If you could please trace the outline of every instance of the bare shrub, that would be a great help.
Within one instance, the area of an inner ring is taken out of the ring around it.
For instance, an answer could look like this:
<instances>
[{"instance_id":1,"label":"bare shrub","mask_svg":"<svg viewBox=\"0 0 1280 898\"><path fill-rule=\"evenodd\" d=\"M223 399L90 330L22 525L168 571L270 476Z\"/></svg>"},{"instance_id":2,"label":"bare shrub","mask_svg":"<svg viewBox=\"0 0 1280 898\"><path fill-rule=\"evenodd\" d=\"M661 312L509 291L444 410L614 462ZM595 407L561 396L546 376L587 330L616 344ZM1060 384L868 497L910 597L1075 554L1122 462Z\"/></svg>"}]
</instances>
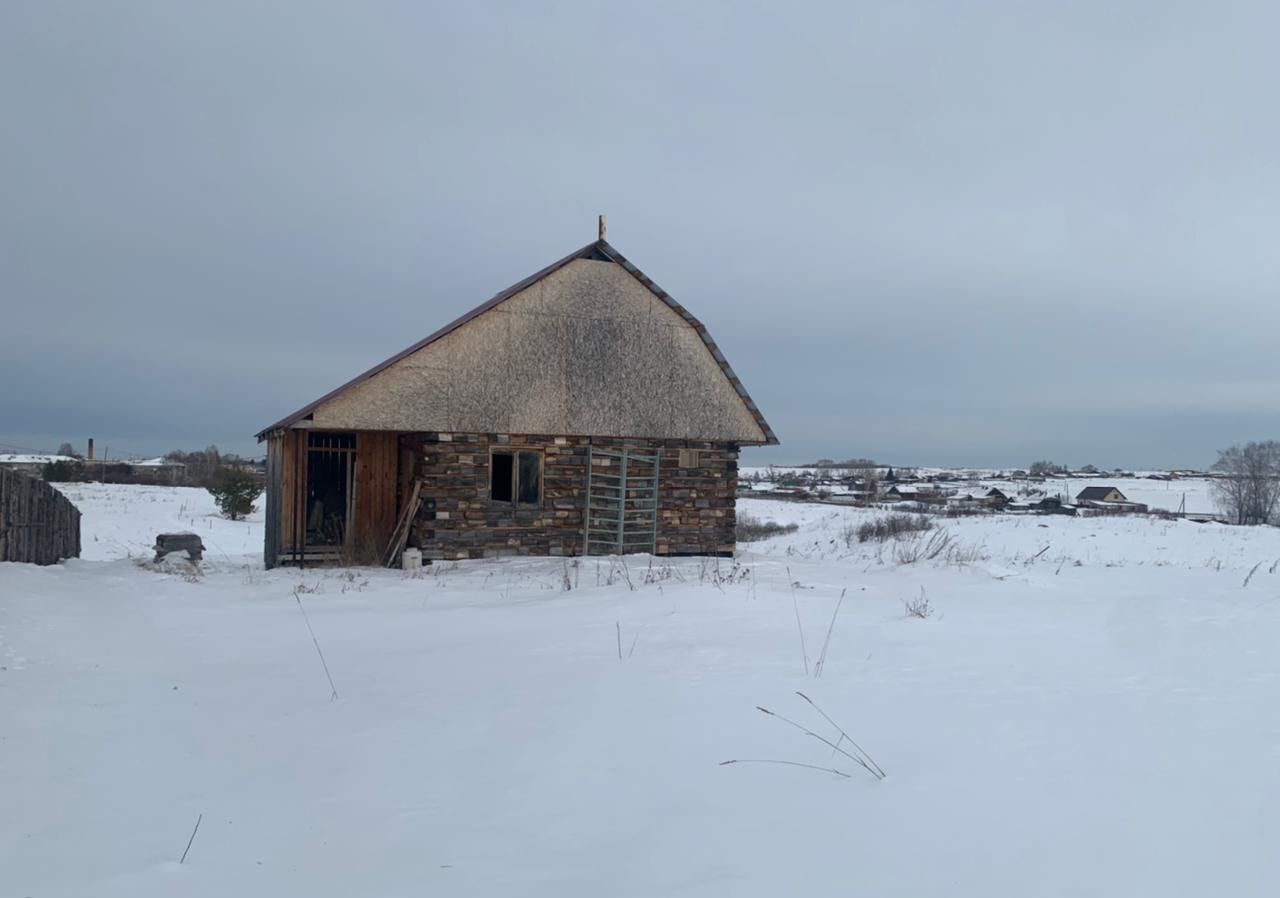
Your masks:
<instances>
[{"instance_id":1,"label":"bare shrub","mask_svg":"<svg viewBox=\"0 0 1280 898\"><path fill-rule=\"evenodd\" d=\"M673 579L684 582L685 578L677 569L672 567L670 563L665 561L655 567L653 556L651 556L643 578L643 583L647 585L656 584Z\"/></svg>"},{"instance_id":2,"label":"bare shrub","mask_svg":"<svg viewBox=\"0 0 1280 898\"><path fill-rule=\"evenodd\" d=\"M958 566L958 567L976 563L987 558L984 544L980 543L966 546L952 540L945 553L945 560L946 564Z\"/></svg>"},{"instance_id":3,"label":"bare shrub","mask_svg":"<svg viewBox=\"0 0 1280 898\"><path fill-rule=\"evenodd\" d=\"M699 571L699 583L708 583L721 589L725 584L731 584L744 581L752 576L752 569L748 566L740 564L735 558L730 565L722 565L719 557L702 559Z\"/></svg>"},{"instance_id":4,"label":"bare shrub","mask_svg":"<svg viewBox=\"0 0 1280 898\"><path fill-rule=\"evenodd\" d=\"M612 586L616 583L625 582L630 591L634 591L635 587L630 577L629 569L624 558L613 556L609 556L609 570L605 582L605 586Z\"/></svg>"},{"instance_id":5,"label":"bare shrub","mask_svg":"<svg viewBox=\"0 0 1280 898\"><path fill-rule=\"evenodd\" d=\"M906 616L921 619L926 619L933 615L933 611L924 588L922 586L918 598L902 600Z\"/></svg>"},{"instance_id":6,"label":"bare shrub","mask_svg":"<svg viewBox=\"0 0 1280 898\"><path fill-rule=\"evenodd\" d=\"M357 592L362 592L369 582L367 578L360 578L355 571L348 569L336 575L340 582L340 593L345 594L352 591Z\"/></svg>"},{"instance_id":7,"label":"bare shrub","mask_svg":"<svg viewBox=\"0 0 1280 898\"><path fill-rule=\"evenodd\" d=\"M900 538L894 543L894 561L901 565L912 564L922 561L935 560L946 555L953 546L953 539L948 531L940 529L932 532L927 538L924 534L918 533L908 538Z\"/></svg>"},{"instance_id":8,"label":"bare shrub","mask_svg":"<svg viewBox=\"0 0 1280 898\"><path fill-rule=\"evenodd\" d=\"M798 523L783 524L770 520L764 520L748 514L742 514L737 517L736 526L736 539L740 542L751 542L765 539L780 535L793 533L798 530Z\"/></svg>"},{"instance_id":9,"label":"bare shrub","mask_svg":"<svg viewBox=\"0 0 1280 898\"><path fill-rule=\"evenodd\" d=\"M861 524L845 531L846 544L852 545L855 538L858 543L875 542L882 542L892 539L897 540L906 535L924 532L933 529L933 524L926 516L900 513L893 513Z\"/></svg>"},{"instance_id":10,"label":"bare shrub","mask_svg":"<svg viewBox=\"0 0 1280 898\"><path fill-rule=\"evenodd\" d=\"M563 563L563 567L561 585L563 591L567 592L572 590L577 584L580 567L579 560L574 557L571 563L568 557L562 559Z\"/></svg>"}]
</instances>

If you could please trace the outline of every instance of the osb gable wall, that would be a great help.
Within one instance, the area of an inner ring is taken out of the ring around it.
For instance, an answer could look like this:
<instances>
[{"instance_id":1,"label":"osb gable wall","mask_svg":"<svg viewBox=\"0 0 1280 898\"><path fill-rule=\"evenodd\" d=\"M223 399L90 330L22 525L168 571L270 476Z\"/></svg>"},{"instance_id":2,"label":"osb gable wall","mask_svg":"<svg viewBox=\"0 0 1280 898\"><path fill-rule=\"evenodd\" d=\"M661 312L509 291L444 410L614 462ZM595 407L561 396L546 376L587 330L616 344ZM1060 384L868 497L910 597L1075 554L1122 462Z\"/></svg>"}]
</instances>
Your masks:
<instances>
[{"instance_id":1,"label":"osb gable wall","mask_svg":"<svg viewBox=\"0 0 1280 898\"><path fill-rule=\"evenodd\" d=\"M445 433L428 433L403 437L403 444L416 460L416 475L423 480L423 506L413 526L410 542L432 558L459 559L505 555L582 555L587 469L590 447L619 450L624 444L639 451L660 450L657 554L727 554L735 551L735 506L738 450L733 444L711 441L682 441L610 440L597 438ZM524 447L543 451L543 502L538 507L523 507L489 500L489 461L491 449L516 449ZM696 467L680 467L681 449L698 448Z\"/></svg>"},{"instance_id":2,"label":"osb gable wall","mask_svg":"<svg viewBox=\"0 0 1280 898\"><path fill-rule=\"evenodd\" d=\"M744 442L764 441L765 435L697 333L686 321L614 262L575 260L522 292L315 410L317 428L488 433L540 433Z\"/></svg>"}]
</instances>

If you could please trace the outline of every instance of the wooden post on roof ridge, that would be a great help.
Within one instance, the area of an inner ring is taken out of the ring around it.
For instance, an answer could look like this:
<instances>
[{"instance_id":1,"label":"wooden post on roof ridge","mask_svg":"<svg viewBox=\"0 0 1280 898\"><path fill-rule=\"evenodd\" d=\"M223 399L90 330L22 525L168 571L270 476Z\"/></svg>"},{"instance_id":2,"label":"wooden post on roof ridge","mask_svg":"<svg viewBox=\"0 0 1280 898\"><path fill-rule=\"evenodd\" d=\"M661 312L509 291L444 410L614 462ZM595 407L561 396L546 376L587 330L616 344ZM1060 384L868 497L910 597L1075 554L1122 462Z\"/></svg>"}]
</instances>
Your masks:
<instances>
[{"instance_id":1,"label":"wooden post on roof ridge","mask_svg":"<svg viewBox=\"0 0 1280 898\"><path fill-rule=\"evenodd\" d=\"M598 239L603 242L606 238L607 229L606 224L606 218L604 214L600 214L598 217Z\"/></svg>"}]
</instances>

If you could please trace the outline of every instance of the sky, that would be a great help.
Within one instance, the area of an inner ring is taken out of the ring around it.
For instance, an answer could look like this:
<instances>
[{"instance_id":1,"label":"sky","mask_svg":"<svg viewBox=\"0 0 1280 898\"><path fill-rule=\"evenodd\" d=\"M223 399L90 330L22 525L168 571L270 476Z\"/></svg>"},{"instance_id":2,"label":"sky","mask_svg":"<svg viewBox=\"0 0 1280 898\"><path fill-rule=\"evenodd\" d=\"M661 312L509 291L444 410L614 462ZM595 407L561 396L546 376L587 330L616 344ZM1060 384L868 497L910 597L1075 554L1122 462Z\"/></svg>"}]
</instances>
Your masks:
<instances>
[{"instance_id":1,"label":"sky","mask_svg":"<svg viewBox=\"0 0 1280 898\"><path fill-rule=\"evenodd\" d=\"M607 213L610 241L706 323L783 443L744 454L753 465L860 456L896 464L1024 466L1037 459L1105 467L1208 466L1225 445L1280 436L1280 369L1273 349L1280 324L1280 223L1279 6L1259 3L612 3L55 3L13 1L0 9L0 448L47 449L96 437L99 454L142 455L207 446L260 455L255 432L596 236L596 214Z\"/></svg>"}]
</instances>

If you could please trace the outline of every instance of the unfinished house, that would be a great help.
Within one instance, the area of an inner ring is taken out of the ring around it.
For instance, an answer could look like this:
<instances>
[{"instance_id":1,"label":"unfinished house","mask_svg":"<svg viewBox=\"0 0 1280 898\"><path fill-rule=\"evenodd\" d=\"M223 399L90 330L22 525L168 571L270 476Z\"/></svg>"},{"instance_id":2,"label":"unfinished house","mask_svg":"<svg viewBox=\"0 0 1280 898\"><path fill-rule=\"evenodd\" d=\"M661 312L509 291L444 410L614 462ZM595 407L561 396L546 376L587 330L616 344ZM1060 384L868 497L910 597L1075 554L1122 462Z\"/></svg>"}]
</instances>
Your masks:
<instances>
[{"instance_id":1,"label":"unfinished house","mask_svg":"<svg viewBox=\"0 0 1280 898\"><path fill-rule=\"evenodd\" d=\"M406 546L419 548L426 559L465 559L506 555L665 554L730 554L735 548L735 498L739 447L779 442L703 325L602 237L514 285L436 332L257 434L268 443L265 565L336 562L393 564Z\"/></svg>"}]
</instances>

